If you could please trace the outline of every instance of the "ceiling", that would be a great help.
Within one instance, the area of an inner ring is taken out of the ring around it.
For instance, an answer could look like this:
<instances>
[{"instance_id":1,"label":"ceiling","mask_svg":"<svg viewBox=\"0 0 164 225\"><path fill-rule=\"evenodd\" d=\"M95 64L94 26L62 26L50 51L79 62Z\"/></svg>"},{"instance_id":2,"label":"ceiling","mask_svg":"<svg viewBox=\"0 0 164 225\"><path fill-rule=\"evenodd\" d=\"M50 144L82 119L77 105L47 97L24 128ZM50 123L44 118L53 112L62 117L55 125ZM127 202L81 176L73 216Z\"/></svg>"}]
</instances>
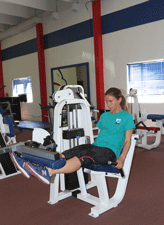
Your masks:
<instances>
[{"instance_id":1,"label":"ceiling","mask_svg":"<svg viewBox=\"0 0 164 225\"><path fill-rule=\"evenodd\" d=\"M78 11L80 8L80 3L87 2L84 0L0 0L0 40L2 40L9 37L35 26L37 23L41 23L44 16L52 16L53 19L58 19L59 13L70 8L74 11ZM92 1L87 1L91 2L96 0L90 0Z\"/></svg>"}]
</instances>

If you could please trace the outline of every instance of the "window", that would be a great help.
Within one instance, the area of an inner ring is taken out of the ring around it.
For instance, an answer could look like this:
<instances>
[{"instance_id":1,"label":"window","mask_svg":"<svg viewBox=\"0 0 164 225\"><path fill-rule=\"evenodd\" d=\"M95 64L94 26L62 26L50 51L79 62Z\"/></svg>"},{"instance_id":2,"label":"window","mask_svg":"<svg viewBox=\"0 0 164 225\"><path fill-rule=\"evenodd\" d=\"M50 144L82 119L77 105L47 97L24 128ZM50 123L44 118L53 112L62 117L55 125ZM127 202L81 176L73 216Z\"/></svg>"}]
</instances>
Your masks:
<instances>
[{"instance_id":1,"label":"window","mask_svg":"<svg viewBox=\"0 0 164 225\"><path fill-rule=\"evenodd\" d=\"M33 102L32 88L31 79L30 77L26 78L23 78L15 79L11 82L13 82L13 96L16 97L22 94L26 94L27 96L27 101L28 103Z\"/></svg>"},{"instance_id":2,"label":"window","mask_svg":"<svg viewBox=\"0 0 164 225\"><path fill-rule=\"evenodd\" d=\"M160 103L164 102L164 61L152 61L148 62L145 62L132 64L128 64L128 93L130 88L137 89L138 101L141 103Z\"/></svg>"}]
</instances>

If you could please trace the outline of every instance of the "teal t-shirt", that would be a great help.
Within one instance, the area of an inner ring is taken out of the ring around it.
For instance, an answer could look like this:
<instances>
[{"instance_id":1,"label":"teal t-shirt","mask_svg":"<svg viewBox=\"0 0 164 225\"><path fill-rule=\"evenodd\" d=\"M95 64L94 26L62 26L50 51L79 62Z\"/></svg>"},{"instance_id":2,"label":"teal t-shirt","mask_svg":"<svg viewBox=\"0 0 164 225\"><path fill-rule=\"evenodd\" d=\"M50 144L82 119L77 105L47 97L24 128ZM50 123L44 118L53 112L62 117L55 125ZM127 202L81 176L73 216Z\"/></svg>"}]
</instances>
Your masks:
<instances>
[{"instance_id":1,"label":"teal t-shirt","mask_svg":"<svg viewBox=\"0 0 164 225\"><path fill-rule=\"evenodd\" d=\"M125 138L125 133L127 130L135 128L134 122L133 120L133 116L129 113L123 110L121 110L121 111L115 114L111 114L110 112L103 113L100 118L99 123L98 121L97 126L100 130L100 132L97 138L93 144L94 145L101 147L105 147L109 148L115 153L117 158L118 158L123 147Z\"/></svg>"}]
</instances>

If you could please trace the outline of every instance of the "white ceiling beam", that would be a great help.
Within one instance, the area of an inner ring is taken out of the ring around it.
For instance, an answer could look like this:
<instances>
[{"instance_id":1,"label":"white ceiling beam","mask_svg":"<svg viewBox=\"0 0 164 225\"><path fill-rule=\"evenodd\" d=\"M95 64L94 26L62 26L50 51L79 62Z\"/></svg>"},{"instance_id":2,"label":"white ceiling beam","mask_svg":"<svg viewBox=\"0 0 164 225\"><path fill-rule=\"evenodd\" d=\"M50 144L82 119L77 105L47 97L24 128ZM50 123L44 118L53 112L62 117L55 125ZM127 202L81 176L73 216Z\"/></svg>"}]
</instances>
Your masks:
<instances>
[{"instance_id":1,"label":"white ceiling beam","mask_svg":"<svg viewBox=\"0 0 164 225\"><path fill-rule=\"evenodd\" d=\"M21 23L16 26L10 28L6 30L1 33L0 34L0 40L2 40L10 37L20 33L29 29L33 28L36 24L41 23L43 22L42 18L34 17L32 18L27 20Z\"/></svg>"},{"instance_id":2,"label":"white ceiling beam","mask_svg":"<svg viewBox=\"0 0 164 225\"><path fill-rule=\"evenodd\" d=\"M72 11L77 12L80 10L80 4L78 3L73 3L72 7Z\"/></svg>"},{"instance_id":3,"label":"white ceiling beam","mask_svg":"<svg viewBox=\"0 0 164 225\"><path fill-rule=\"evenodd\" d=\"M74 2L65 2L60 0L60 2L59 0L57 4L58 6L59 11L58 9L59 13L60 12L68 9L71 8L71 7L73 3Z\"/></svg>"},{"instance_id":4,"label":"white ceiling beam","mask_svg":"<svg viewBox=\"0 0 164 225\"><path fill-rule=\"evenodd\" d=\"M74 2L74 0L62 0L60 1L67 2Z\"/></svg>"},{"instance_id":5,"label":"white ceiling beam","mask_svg":"<svg viewBox=\"0 0 164 225\"><path fill-rule=\"evenodd\" d=\"M16 17L2 14L0 14L0 23L12 25L16 25L17 23L18 22Z\"/></svg>"},{"instance_id":6,"label":"white ceiling beam","mask_svg":"<svg viewBox=\"0 0 164 225\"><path fill-rule=\"evenodd\" d=\"M34 9L31 9L24 6L21 6L13 4L2 2L0 2L0 13L8 15L20 17L25 18L30 18L30 17L34 16Z\"/></svg>"},{"instance_id":7,"label":"white ceiling beam","mask_svg":"<svg viewBox=\"0 0 164 225\"><path fill-rule=\"evenodd\" d=\"M42 10L47 11L56 11L56 4L57 0L56 1L54 0L30 0L32 1L26 0L0 0L0 2L10 3L19 5L28 7Z\"/></svg>"},{"instance_id":8,"label":"white ceiling beam","mask_svg":"<svg viewBox=\"0 0 164 225\"><path fill-rule=\"evenodd\" d=\"M4 31L4 25L2 24L0 24L0 31Z\"/></svg>"}]
</instances>

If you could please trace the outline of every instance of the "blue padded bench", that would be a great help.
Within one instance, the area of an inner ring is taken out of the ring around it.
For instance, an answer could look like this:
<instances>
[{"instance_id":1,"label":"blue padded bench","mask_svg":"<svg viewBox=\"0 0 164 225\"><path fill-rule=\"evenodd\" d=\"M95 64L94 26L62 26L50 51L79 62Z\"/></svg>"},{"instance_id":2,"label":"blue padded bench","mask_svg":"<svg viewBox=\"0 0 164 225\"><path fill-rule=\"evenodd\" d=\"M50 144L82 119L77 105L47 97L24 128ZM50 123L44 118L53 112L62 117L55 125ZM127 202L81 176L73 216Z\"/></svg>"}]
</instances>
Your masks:
<instances>
[{"instance_id":1,"label":"blue padded bench","mask_svg":"<svg viewBox=\"0 0 164 225\"><path fill-rule=\"evenodd\" d=\"M147 119L151 119L153 121L160 120L164 119L164 114L148 114L147 117Z\"/></svg>"},{"instance_id":2,"label":"blue padded bench","mask_svg":"<svg viewBox=\"0 0 164 225\"><path fill-rule=\"evenodd\" d=\"M88 169L95 171L104 172L108 173L121 174L122 177L124 177L124 173L122 169L119 169L112 165L107 164L91 163L86 163L88 164L83 164L82 167Z\"/></svg>"}]
</instances>

